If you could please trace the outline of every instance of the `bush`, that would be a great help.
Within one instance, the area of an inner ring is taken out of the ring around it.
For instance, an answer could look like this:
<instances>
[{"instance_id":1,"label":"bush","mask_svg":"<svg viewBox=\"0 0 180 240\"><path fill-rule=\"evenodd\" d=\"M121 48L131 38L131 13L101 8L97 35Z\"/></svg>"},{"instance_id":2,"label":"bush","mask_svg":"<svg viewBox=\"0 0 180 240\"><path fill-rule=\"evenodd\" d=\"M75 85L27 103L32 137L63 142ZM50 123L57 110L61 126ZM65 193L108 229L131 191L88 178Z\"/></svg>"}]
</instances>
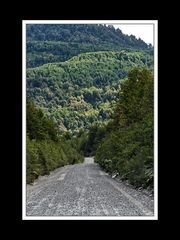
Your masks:
<instances>
[{"instance_id":1,"label":"bush","mask_svg":"<svg viewBox=\"0 0 180 240\"><path fill-rule=\"evenodd\" d=\"M26 167L27 183L31 183L32 182L40 175L41 175L42 171L42 166L39 160L38 143L34 140L31 141L28 136L27 138L26 156L26 163L27 163Z\"/></svg>"},{"instance_id":2,"label":"bush","mask_svg":"<svg viewBox=\"0 0 180 240\"><path fill-rule=\"evenodd\" d=\"M99 145L95 157L96 161L104 168L111 173L118 172L122 179L127 179L129 182L137 187L141 186L146 188L147 187L153 188L153 181L154 177L153 170L154 165L153 148L153 79L151 73L145 69L140 70L136 69L129 73L129 79L123 84L115 112L113 121L107 127L108 133Z\"/></svg>"},{"instance_id":3,"label":"bush","mask_svg":"<svg viewBox=\"0 0 180 240\"><path fill-rule=\"evenodd\" d=\"M32 182L40 175L45 175L50 174L50 172L59 167L61 167L68 164L72 164L79 163L83 161L83 157L74 149L67 143L62 143L60 142L56 143L50 140L46 141L42 141L38 142L34 140L30 140L27 136L27 183L31 183Z\"/></svg>"},{"instance_id":4,"label":"bush","mask_svg":"<svg viewBox=\"0 0 180 240\"><path fill-rule=\"evenodd\" d=\"M27 153L26 159L27 163L26 168L27 183L31 183L40 175L50 174L50 172L56 168L63 166L67 164L71 164L78 163L83 161L83 157L79 154L78 154L77 150L72 147L71 142L72 140L66 141L68 140L58 138L58 131L53 121L44 116L42 111L35 107L34 103L27 101L27 143L26 147Z\"/></svg>"}]
</instances>

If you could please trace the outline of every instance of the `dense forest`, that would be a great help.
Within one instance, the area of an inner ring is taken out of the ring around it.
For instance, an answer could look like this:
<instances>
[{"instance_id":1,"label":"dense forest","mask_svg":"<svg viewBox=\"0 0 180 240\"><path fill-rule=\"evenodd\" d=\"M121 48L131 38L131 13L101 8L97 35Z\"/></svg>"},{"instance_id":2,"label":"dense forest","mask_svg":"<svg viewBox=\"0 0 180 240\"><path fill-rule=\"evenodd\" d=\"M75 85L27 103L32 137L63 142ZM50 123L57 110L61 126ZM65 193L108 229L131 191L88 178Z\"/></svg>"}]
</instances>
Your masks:
<instances>
[{"instance_id":1,"label":"dense forest","mask_svg":"<svg viewBox=\"0 0 180 240\"><path fill-rule=\"evenodd\" d=\"M96 152L96 161L106 169L112 173L114 172L119 174L122 179L128 179L130 183L134 184L135 186L152 187L153 185L153 163L154 159L153 148L153 103L154 105L153 96L153 78L152 73L144 69L144 70L133 69L129 74L128 80L122 84L120 95L114 114L113 119L107 127L107 134L103 140L100 143Z\"/></svg>"},{"instance_id":2,"label":"dense forest","mask_svg":"<svg viewBox=\"0 0 180 240\"><path fill-rule=\"evenodd\" d=\"M122 49L147 50L152 52L153 49L151 45L147 45L144 41L140 39L136 39L134 35L129 36L122 33L121 29L116 29L112 26L108 26L97 24L38 24L34 25L30 24L31 25L27 25L27 64L28 68L39 66L46 63L58 62L65 61L78 54L87 52L108 51L121 51Z\"/></svg>"},{"instance_id":3,"label":"dense forest","mask_svg":"<svg viewBox=\"0 0 180 240\"><path fill-rule=\"evenodd\" d=\"M82 162L83 156L95 156L95 160L103 168L110 173L119 176L123 180L127 180L136 187L153 188L153 86L153 47L134 37L123 34L119 29L115 30L113 26L97 25L68 25L40 25L27 25L27 148L27 181L31 182L40 175L48 174L51 170L64 165Z\"/></svg>"},{"instance_id":4,"label":"dense forest","mask_svg":"<svg viewBox=\"0 0 180 240\"><path fill-rule=\"evenodd\" d=\"M58 133L58 129L55 123L51 120L44 116L42 110L37 108L32 101L28 99L27 102L27 154L27 170L26 174L27 178L27 183L31 183L40 175L49 174L53 170L58 167L64 166L64 165L77 163L83 161L82 155L79 154L75 148L73 148L70 140L68 141L60 137Z\"/></svg>"},{"instance_id":5,"label":"dense forest","mask_svg":"<svg viewBox=\"0 0 180 240\"><path fill-rule=\"evenodd\" d=\"M119 91L121 81L127 77L129 70L136 66L137 67L147 66L152 69L153 63L152 55L138 51L126 51L124 50L120 52L101 52L80 54L67 61L63 62L46 64L39 67L33 68L27 70L27 95L32 98L38 106L42 108L58 125L61 131L69 131L72 133L76 133L83 129L89 129L90 126L95 123L101 123L107 120L111 114L114 103Z\"/></svg>"},{"instance_id":6,"label":"dense forest","mask_svg":"<svg viewBox=\"0 0 180 240\"><path fill-rule=\"evenodd\" d=\"M81 132L76 139L76 145L80 152L84 152L84 156L95 156L95 161L101 165L106 171L113 175L119 175L122 180L127 180L136 187L153 188L154 168L153 139L154 138L153 133L153 107L154 103L153 98L153 77L151 71L144 69L135 68L129 72L128 78L121 84L121 89L112 115L108 124L98 125L96 124L89 129L88 133Z\"/></svg>"}]
</instances>

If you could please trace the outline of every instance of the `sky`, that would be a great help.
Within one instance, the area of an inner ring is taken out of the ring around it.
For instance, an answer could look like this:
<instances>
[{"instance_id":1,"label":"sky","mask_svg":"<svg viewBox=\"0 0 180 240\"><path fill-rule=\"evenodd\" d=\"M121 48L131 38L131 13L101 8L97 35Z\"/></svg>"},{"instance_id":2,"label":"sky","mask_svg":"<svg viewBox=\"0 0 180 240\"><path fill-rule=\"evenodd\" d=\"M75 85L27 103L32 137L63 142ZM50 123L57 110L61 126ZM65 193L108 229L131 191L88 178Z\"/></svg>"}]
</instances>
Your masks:
<instances>
[{"instance_id":1,"label":"sky","mask_svg":"<svg viewBox=\"0 0 180 240\"><path fill-rule=\"evenodd\" d=\"M131 34L135 36L137 37L135 38L140 38L145 42L149 44L150 42L153 46L153 25L151 24L147 25L133 24L122 24L114 25L113 23L114 28L119 28L124 34L131 35Z\"/></svg>"}]
</instances>

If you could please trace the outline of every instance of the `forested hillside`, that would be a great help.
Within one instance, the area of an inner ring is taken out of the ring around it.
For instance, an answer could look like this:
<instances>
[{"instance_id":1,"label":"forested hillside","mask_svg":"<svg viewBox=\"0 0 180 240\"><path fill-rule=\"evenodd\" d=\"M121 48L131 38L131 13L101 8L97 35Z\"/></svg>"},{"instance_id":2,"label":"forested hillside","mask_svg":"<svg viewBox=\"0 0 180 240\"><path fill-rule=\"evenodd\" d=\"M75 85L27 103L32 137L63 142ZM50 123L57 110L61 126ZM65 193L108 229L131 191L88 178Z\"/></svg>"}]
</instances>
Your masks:
<instances>
[{"instance_id":1,"label":"forested hillside","mask_svg":"<svg viewBox=\"0 0 180 240\"><path fill-rule=\"evenodd\" d=\"M59 24L33 24L27 26L27 72L26 77L27 99L27 181L31 182L40 175L46 174L57 167L82 161L82 156L95 156L95 160L105 169L112 174L118 175L138 187L140 186L153 188L153 73L153 47L134 37L123 34L120 30L111 26L87 24Z\"/></svg>"},{"instance_id":2,"label":"forested hillside","mask_svg":"<svg viewBox=\"0 0 180 240\"><path fill-rule=\"evenodd\" d=\"M57 123L61 131L69 131L76 134L81 129L88 129L92 124L106 121L112 112L113 105L117 96L120 87L120 83L127 75L130 69L134 67L139 67L146 66L152 69L153 63L152 55L140 51L124 50L120 52L101 52L80 54L64 62L46 64L39 67L33 68L27 70L27 95L32 98L39 107L43 108L48 115Z\"/></svg>"},{"instance_id":3,"label":"forested hillside","mask_svg":"<svg viewBox=\"0 0 180 240\"><path fill-rule=\"evenodd\" d=\"M112 26L108 26L97 24L37 24L33 25L27 25L27 67L35 67L46 63L55 62L65 61L78 54L87 52L106 51L120 51L123 49L146 50L152 50L152 46L147 44L140 39L136 39L134 35L128 36L124 34L118 29L116 29Z\"/></svg>"}]
</instances>

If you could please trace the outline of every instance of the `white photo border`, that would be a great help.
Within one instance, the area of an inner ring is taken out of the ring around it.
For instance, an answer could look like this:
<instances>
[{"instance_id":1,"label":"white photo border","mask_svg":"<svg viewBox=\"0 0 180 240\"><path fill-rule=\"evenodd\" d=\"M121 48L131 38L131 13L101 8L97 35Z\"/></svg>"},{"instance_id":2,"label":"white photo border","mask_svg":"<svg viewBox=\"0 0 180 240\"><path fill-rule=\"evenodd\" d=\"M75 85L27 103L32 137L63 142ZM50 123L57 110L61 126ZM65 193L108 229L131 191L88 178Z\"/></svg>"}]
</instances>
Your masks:
<instances>
[{"instance_id":1,"label":"white photo border","mask_svg":"<svg viewBox=\"0 0 180 240\"><path fill-rule=\"evenodd\" d=\"M25 220L158 220L158 20L22 20L22 82L22 142L22 195L22 219ZM26 25L29 24L103 24L114 25L112 24L121 25L153 25L153 31L154 45L153 43L154 51L154 216L107 216L103 217L99 216L27 216L26 213Z\"/></svg>"}]
</instances>

